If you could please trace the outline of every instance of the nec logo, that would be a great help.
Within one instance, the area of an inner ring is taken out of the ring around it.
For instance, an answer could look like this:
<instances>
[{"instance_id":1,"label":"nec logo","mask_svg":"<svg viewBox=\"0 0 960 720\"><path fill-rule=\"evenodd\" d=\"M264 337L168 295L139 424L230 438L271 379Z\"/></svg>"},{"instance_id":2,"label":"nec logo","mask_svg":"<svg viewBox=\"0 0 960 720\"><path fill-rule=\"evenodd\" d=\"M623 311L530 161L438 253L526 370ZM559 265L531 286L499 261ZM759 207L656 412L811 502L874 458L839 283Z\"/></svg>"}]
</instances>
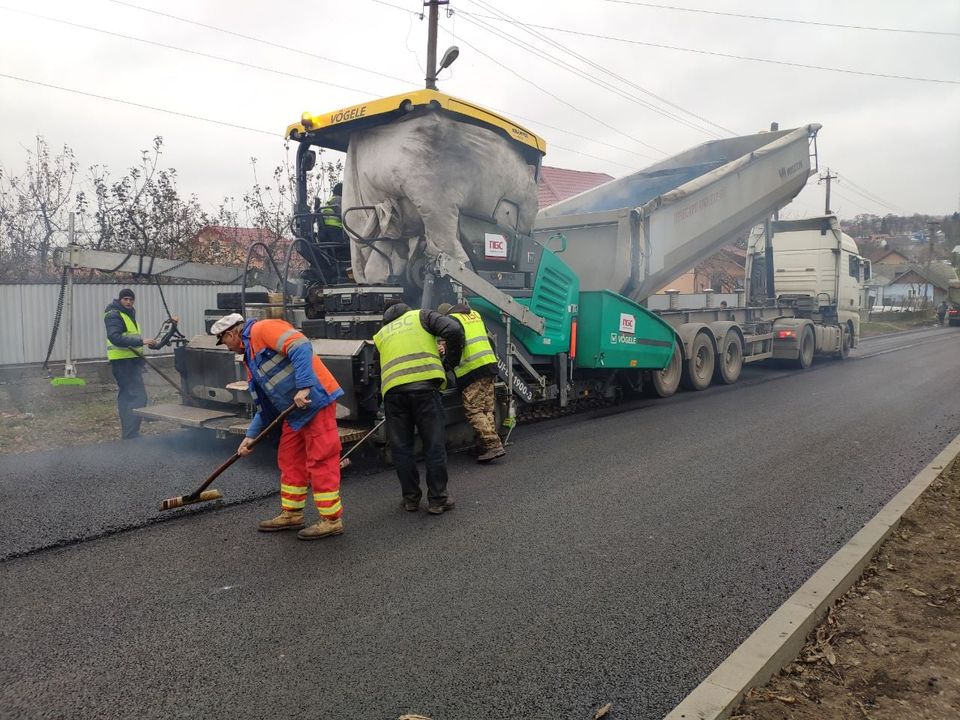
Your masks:
<instances>
[{"instance_id":1,"label":"nec logo","mask_svg":"<svg viewBox=\"0 0 960 720\"><path fill-rule=\"evenodd\" d=\"M632 335L635 334L635 326L636 320L634 316L626 313L620 313L620 321L619 332Z\"/></svg>"},{"instance_id":2,"label":"nec logo","mask_svg":"<svg viewBox=\"0 0 960 720\"><path fill-rule=\"evenodd\" d=\"M506 259L508 255L507 252L507 241L505 237L499 234L485 233L485 258L492 259Z\"/></svg>"}]
</instances>

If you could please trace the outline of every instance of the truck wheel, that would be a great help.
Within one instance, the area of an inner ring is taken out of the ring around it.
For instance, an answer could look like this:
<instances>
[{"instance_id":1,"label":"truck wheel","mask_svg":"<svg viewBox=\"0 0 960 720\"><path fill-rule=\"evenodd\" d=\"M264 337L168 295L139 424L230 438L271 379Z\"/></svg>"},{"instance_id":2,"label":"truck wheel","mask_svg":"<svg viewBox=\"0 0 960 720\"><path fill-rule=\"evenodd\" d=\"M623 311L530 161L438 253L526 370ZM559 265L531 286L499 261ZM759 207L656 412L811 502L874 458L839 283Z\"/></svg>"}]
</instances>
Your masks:
<instances>
[{"instance_id":1,"label":"truck wheel","mask_svg":"<svg viewBox=\"0 0 960 720\"><path fill-rule=\"evenodd\" d=\"M679 346L674 343L674 351L668 366L661 371L651 371L651 380L649 393L651 396L663 398L670 397L677 391L681 378L682 354Z\"/></svg>"},{"instance_id":2,"label":"truck wheel","mask_svg":"<svg viewBox=\"0 0 960 720\"><path fill-rule=\"evenodd\" d=\"M815 340L813 332L809 326L805 326L802 330L799 342L799 350L798 357L794 362L794 367L801 370L809 368L813 361L815 349Z\"/></svg>"},{"instance_id":3,"label":"truck wheel","mask_svg":"<svg viewBox=\"0 0 960 720\"><path fill-rule=\"evenodd\" d=\"M696 335L692 344L690 356L684 364L682 376L684 387L690 390L704 390L709 386L713 376L716 360L713 346L708 336L701 332Z\"/></svg>"},{"instance_id":4,"label":"truck wheel","mask_svg":"<svg viewBox=\"0 0 960 720\"><path fill-rule=\"evenodd\" d=\"M840 349L835 356L837 359L844 360L848 358L852 343L853 338L852 334L847 326L841 326L840 330L841 332Z\"/></svg>"},{"instance_id":5,"label":"truck wheel","mask_svg":"<svg viewBox=\"0 0 960 720\"><path fill-rule=\"evenodd\" d=\"M734 332L728 332L723 339L721 346L721 351L717 359L715 374L716 381L726 384L734 384L739 378L743 365L743 349L739 335Z\"/></svg>"}]
</instances>

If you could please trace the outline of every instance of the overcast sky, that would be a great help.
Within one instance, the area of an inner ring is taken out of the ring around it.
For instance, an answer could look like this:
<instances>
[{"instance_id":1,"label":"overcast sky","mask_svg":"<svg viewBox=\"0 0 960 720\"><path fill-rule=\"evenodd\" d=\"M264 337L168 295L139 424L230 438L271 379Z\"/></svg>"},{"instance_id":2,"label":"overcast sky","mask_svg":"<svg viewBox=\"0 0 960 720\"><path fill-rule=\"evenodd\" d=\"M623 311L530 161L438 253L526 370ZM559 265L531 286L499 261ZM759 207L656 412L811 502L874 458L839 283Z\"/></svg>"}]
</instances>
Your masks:
<instances>
[{"instance_id":1,"label":"overcast sky","mask_svg":"<svg viewBox=\"0 0 960 720\"><path fill-rule=\"evenodd\" d=\"M919 31L910 33L833 27L657 8L624 0L524 0L450 0L451 16L441 11L440 54L447 45L460 45L460 59L440 77L441 90L503 112L548 140L547 165L624 175L718 136L752 133L779 121L781 129L820 122L819 164L840 174L833 206L844 217L863 212L942 214L960 209L960 0L809 0L803 3L763 0L670 0L678 7L824 23ZM52 146L71 145L83 167L103 163L119 176L159 134L165 138L164 164L178 168L182 193L196 193L211 210L226 195L239 195L253 183L248 159L256 157L263 175L286 157L282 132L306 110L318 113L423 86L427 23L416 16L421 0L349 0L300 3L212 0L48 0L44 3L0 0L0 74L250 128L243 130L0 77L0 164L17 173L34 136L41 133ZM823 188L813 178L786 216L802 217L822 210ZM942 82L876 77L704 54L715 53ZM153 10L287 47L281 48L146 11ZM566 71L564 63L580 68L586 79ZM554 59L538 58L531 49L549 53ZM507 13L515 23L492 19Z\"/></svg>"}]
</instances>

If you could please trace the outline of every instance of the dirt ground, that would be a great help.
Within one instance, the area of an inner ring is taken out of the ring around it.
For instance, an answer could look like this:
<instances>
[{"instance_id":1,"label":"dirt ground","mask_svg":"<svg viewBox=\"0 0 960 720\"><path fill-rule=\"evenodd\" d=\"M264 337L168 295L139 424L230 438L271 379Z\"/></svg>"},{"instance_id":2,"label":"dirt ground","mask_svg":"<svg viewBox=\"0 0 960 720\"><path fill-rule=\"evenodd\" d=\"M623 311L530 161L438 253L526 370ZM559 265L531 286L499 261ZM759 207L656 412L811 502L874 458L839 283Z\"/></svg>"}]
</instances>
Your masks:
<instances>
[{"instance_id":1,"label":"dirt ground","mask_svg":"<svg viewBox=\"0 0 960 720\"><path fill-rule=\"evenodd\" d=\"M18 408L0 410L0 454L14 454L97 443L119 439L120 427L116 401L116 387L92 385L80 390L68 387L63 387L52 390L29 405L24 404L29 410ZM150 403L177 402L179 396L171 389L152 390L148 391ZM145 422L141 425L141 433L145 435L174 431L176 426L166 422Z\"/></svg>"},{"instance_id":2,"label":"dirt ground","mask_svg":"<svg viewBox=\"0 0 960 720\"><path fill-rule=\"evenodd\" d=\"M904 516L898 529L884 544L858 583L834 605L823 623L811 635L799 656L763 687L752 690L731 717L740 720L954 720L960 717L960 482L960 457L956 458Z\"/></svg>"}]
</instances>

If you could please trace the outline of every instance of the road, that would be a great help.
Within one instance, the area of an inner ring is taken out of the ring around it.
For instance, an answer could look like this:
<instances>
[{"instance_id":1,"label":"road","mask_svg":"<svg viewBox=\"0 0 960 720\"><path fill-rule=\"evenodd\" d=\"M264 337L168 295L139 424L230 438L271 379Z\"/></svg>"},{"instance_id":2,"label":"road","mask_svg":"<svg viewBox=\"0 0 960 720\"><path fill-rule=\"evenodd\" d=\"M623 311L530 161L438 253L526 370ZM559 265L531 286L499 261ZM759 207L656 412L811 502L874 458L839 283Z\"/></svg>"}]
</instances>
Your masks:
<instances>
[{"instance_id":1,"label":"road","mask_svg":"<svg viewBox=\"0 0 960 720\"><path fill-rule=\"evenodd\" d=\"M155 511L160 498L185 492L234 449L230 444L188 441L183 434L0 459L0 597L0 715L4 718L383 718L418 712L435 720L588 718L603 703L615 704L610 720L659 718L702 679L960 431L960 332L947 327L866 340L847 362L821 361L804 373L750 367L738 384L517 429L506 463L481 467L460 456L451 459L451 489L459 506L444 516L403 513L394 475L382 470L344 477L345 536L315 543L255 532L255 522L276 511L275 474L266 456L231 469L218 483L232 505L162 520Z\"/></svg>"}]
</instances>

